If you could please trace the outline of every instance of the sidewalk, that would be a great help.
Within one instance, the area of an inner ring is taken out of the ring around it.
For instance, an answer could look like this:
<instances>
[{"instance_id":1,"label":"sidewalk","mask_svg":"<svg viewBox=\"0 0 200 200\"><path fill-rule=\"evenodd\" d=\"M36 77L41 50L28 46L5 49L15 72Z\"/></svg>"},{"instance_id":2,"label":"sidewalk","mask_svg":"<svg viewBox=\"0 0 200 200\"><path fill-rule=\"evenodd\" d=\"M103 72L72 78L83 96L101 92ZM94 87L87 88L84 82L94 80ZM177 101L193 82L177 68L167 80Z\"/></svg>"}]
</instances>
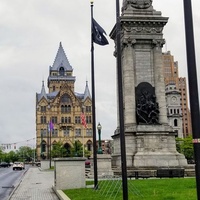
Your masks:
<instances>
[{"instance_id":1,"label":"sidewalk","mask_svg":"<svg viewBox=\"0 0 200 200\"><path fill-rule=\"evenodd\" d=\"M16 189L11 196L9 200L59 200L59 199L52 189L52 187L54 183L54 175L53 171L42 171L38 168L34 167L30 167L28 171L25 174L20 184Z\"/></svg>"}]
</instances>

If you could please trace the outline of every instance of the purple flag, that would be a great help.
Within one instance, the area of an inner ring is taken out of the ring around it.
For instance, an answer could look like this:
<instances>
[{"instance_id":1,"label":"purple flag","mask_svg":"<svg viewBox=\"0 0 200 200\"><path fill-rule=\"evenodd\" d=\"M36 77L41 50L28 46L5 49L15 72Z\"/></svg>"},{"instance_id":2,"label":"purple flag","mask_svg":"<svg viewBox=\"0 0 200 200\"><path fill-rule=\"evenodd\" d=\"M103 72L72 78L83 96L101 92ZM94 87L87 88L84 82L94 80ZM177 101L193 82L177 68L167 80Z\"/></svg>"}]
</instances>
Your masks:
<instances>
[{"instance_id":1,"label":"purple flag","mask_svg":"<svg viewBox=\"0 0 200 200\"><path fill-rule=\"evenodd\" d=\"M50 121L48 129L49 129L49 132L53 130L54 128L54 123L53 125L52 121Z\"/></svg>"}]
</instances>

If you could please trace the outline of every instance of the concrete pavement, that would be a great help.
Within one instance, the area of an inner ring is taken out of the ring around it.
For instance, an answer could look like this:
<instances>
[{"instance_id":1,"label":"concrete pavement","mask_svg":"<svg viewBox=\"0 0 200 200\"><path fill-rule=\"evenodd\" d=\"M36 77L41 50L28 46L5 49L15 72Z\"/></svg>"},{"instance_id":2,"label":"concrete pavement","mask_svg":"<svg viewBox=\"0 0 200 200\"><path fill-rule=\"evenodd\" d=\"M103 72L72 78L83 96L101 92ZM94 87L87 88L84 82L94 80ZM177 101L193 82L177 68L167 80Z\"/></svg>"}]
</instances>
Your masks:
<instances>
[{"instance_id":1,"label":"concrete pavement","mask_svg":"<svg viewBox=\"0 0 200 200\"><path fill-rule=\"evenodd\" d=\"M54 184L54 172L49 170L43 170L43 171L36 167L30 167L26 173L25 174L21 182L16 188L11 195L9 199L10 200L56 200L63 199L66 197L61 198L56 195L52 188ZM59 191L55 191L58 192L59 194ZM68 199L67 196L66 199Z\"/></svg>"}]
</instances>

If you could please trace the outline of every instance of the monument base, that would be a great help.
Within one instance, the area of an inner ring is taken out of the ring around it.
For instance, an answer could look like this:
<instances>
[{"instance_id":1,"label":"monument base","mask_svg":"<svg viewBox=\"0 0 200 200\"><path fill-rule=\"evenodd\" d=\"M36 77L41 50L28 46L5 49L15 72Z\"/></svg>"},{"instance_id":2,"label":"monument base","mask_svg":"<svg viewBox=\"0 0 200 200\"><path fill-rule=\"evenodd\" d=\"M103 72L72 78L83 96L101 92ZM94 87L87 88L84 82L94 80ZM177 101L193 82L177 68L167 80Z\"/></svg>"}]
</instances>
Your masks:
<instances>
[{"instance_id":1,"label":"monument base","mask_svg":"<svg viewBox=\"0 0 200 200\"><path fill-rule=\"evenodd\" d=\"M55 158L54 161L55 162L54 167L55 165L54 174L54 187L56 190L75 189L80 188L84 188L86 187L85 182L85 158L77 157L72 157L68 158Z\"/></svg>"},{"instance_id":2,"label":"monument base","mask_svg":"<svg viewBox=\"0 0 200 200\"><path fill-rule=\"evenodd\" d=\"M97 165L98 177L104 177L113 176L113 171L111 165L112 167L111 162L111 155L109 154L97 154ZM93 177L94 176L94 172L93 157L91 157L91 168L90 172L89 177Z\"/></svg>"},{"instance_id":3,"label":"monument base","mask_svg":"<svg viewBox=\"0 0 200 200\"><path fill-rule=\"evenodd\" d=\"M174 132L171 132L169 126L159 125L137 125L139 126L126 127L125 137L126 145L126 153L127 167L132 168L136 168L151 167L155 168L162 167L183 167L187 166L187 161L183 155L177 152L176 147L175 136ZM114 148L114 152L112 156L112 166L117 168L122 166L121 165L120 137L118 133L113 136Z\"/></svg>"}]
</instances>

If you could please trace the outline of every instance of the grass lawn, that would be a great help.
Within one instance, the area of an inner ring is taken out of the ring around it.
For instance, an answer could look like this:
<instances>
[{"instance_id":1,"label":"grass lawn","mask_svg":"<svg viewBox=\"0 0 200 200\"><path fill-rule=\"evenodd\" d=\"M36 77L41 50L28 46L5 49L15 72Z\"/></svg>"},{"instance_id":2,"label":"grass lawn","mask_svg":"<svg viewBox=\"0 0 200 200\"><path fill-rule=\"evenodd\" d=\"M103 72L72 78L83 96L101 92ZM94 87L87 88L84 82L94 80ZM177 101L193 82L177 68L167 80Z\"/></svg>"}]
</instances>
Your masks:
<instances>
[{"instance_id":1,"label":"grass lawn","mask_svg":"<svg viewBox=\"0 0 200 200\"><path fill-rule=\"evenodd\" d=\"M168 179L152 179L128 180L128 190L129 200L197 200L196 191L196 182L195 178L170 178ZM65 194L72 200L113 200L111 199L121 200L123 199L122 192L122 185L121 180L110 180L108 181L99 181L99 189L95 190L90 188L84 189L80 189L64 190Z\"/></svg>"}]
</instances>

